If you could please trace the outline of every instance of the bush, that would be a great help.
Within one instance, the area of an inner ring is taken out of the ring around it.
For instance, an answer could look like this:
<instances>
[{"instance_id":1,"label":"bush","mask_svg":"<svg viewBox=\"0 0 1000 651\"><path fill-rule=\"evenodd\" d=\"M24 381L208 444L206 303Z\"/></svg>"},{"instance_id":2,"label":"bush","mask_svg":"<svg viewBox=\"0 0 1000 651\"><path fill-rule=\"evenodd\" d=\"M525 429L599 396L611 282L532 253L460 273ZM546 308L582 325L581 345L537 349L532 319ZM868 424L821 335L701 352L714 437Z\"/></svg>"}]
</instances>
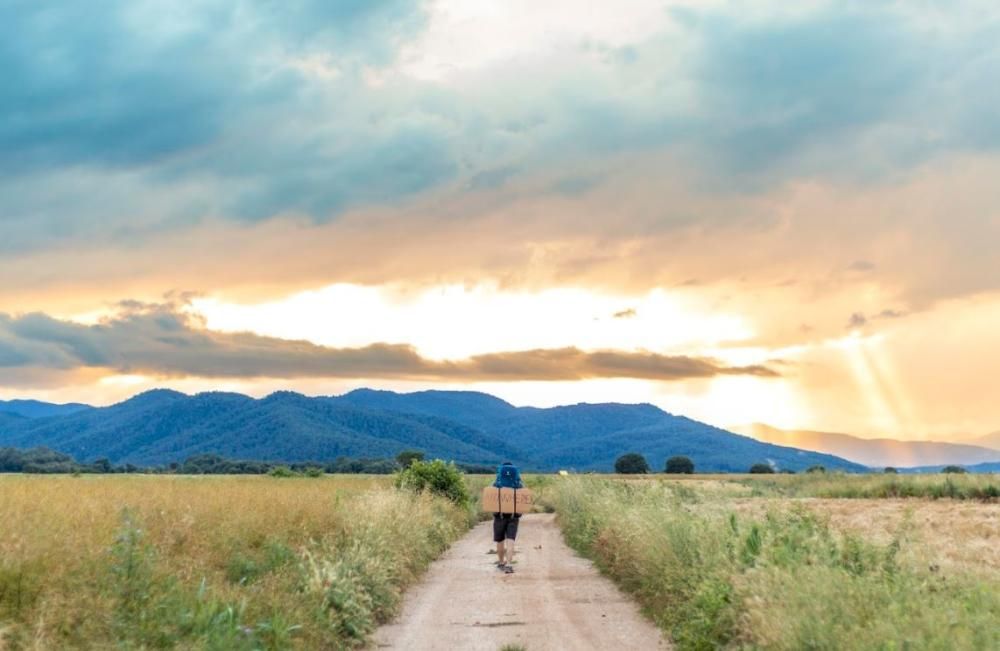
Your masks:
<instances>
[{"instance_id":1,"label":"bush","mask_svg":"<svg viewBox=\"0 0 1000 651\"><path fill-rule=\"evenodd\" d=\"M884 474L898 474L898 472L896 468L892 467L885 467L883 471Z\"/></svg>"},{"instance_id":2,"label":"bush","mask_svg":"<svg viewBox=\"0 0 1000 651\"><path fill-rule=\"evenodd\" d=\"M814 465L809 467L806 471L806 473L826 473L826 468L822 465Z\"/></svg>"},{"instance_id":3,"label":"bush","mask_svg":"<svg viewBox=\"0 0 1000 651\"><path fill-rule=\"evenodd\" d=\"M755 474L774 474L775 470L772 466L766 463L758 463L751 466L748 473Z\"/></svg>"},{"instance_id":4,"label":"bush","mask_svg":"<svg viewBox=\"0 0 1000 651\"><path fill-rule=\"evenodd\" d=\"M401 471L396 475L395 484L397 488L403 488L419 492L426 491L446 497L457 504L464 506L468 504L470 499L462 472L452 463L447 463L439 459L431 461L413 461L409 467Z\"/></svg>"},{"instance_id":5,"label":"bush","mask_svg":"<svg viewBox=\"0 0 1000 651\"><path fill-rule=\"evenodd\" d=\"M695 467L693 462L688 456L673 456L666 461L665 469L665 473L670 474L693 474Z\"/></svg>"},{"instance_id":6,"label":"bush","mask_svg":"<svg viewBox=\"0 0 1000 651\"><path fill-rule=\"evenodd\" d=\"M288 466L280 465L271 469L267 474L272 477L284 478L298 477L302 475L293 471Z\"/></svg>"},{"instance_id":7,"label":"bush","mask_svg":"<svg viewBox=\"0 0 1000 651\"><path fill-rule=\"evenodd\" d=\"M968 471L963 467L955 465L948 465L943 468L941 472L948 474L963 474Z\"/></svg>"},{"instance_id":8,"label":"bush","mask_svg":"<svg viewBox=\"0 0 1000 651\"><path fill-rule=\"evenodd\" d=\"M646 460L641 454L635 453L628 453L619 457L615 462L614 467L616 472L620 474L647 474L649 471L649 466Z\"/></svg>"}]
</instances>

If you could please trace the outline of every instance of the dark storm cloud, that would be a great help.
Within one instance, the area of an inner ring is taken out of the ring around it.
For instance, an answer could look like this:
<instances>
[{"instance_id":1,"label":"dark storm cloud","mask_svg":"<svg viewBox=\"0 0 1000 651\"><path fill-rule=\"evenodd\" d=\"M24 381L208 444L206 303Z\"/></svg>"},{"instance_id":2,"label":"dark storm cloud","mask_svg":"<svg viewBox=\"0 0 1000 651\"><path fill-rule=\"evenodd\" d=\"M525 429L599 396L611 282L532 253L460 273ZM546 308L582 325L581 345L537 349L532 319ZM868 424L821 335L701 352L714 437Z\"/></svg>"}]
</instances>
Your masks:
<instances>
[{"instance_id":1,"label":"dark storm cloud","mask_svg":"<svg viewBox=\"0 0 1000 651\"><path fill-rule=\"evenodd\" d=\"M400 43L420 30L425 17L419 4L401 0L323 2L319 0L177 3L98 0L86 3L59 4L15 1L0 8L0 67L6 76L0 90L0 168L10 184L2 192L0 227L13 233L24 249L65 237L79 238L95 228L106 238L131 227L149 233L141 215L157 209L156 188L197 184L198 198L168 207L165 220L177 229L208 215L255 219L297 213L321 220L350 204L396 200L435 184L454 173L454 163L439 126L416 110L393 116L391 106L359 105L359 97L366 96L363 70L391 62ZM117 202L104 206L94 184L115 189L128 182ZM318 79L307 66L328 66L336 80ZM52 229L53 221L72 224L72 228ZM59 200L64 191L74 195L68 202Z\"/></svg>"},{"instance_id":2,"label":"dark storm cloud","mask_svg":"<svg viewBox=\"0 0 1000 651\"><path fill-rule=\"evenodd\" d=\"M129 304L115 317L91 326L64 321L39 313L16 316L0 314L0 377L29 370L63 372L85 369L106 369L120 373L138 373L165 376L234 377L304 377L401 378L477 380L570 380L590 378L638 378L669 381L737 374L771 378L778 374L764 366L729 367L710 359L639 352L602 351L588 352L570 347L484 354L457 361L426 360L410 345L378 343L358 348L330 348L309 343L243 333L225 333L206 330L196 317L179 312L175 305Z\"/></svg>"}]
</instances>

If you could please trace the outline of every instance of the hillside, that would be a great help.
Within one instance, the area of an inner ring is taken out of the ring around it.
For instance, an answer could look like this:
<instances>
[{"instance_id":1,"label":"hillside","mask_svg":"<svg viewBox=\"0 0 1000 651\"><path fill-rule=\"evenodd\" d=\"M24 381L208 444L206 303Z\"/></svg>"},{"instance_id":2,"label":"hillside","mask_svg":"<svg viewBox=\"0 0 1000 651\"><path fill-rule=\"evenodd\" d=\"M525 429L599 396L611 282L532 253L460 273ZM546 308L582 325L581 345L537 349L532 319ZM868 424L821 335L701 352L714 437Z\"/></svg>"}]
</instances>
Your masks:
<instances>
[{"instance_id":1,"label":"hillside","mask_svg":"<svg viewBox=\"0 0 1000 651\"><path fill-rule=\"evenodd\" d=\"M802 430L784 430L757 423L745 428L736 428L761 441L831 454L876 468L888 466L907 467L956 464L961 465L1000 461L1000 451L976 445L926 441L906 441L891 439L866 439L845 434Z\"/></svg>"},{"instance_id":2,"label":"hillside","mask_svg":"<svg viewBox=\"0 0 1000 651\"><path fill-rule=\"evenodd\" d=\"M976 445L993 449L1000 450L1000 431L998 431L969 441L969 443Z\"/></svg>"},{"instance_id":3,"label":"hillside","mask_svg":"<svg viewBox=\"0 0 1000 651\"><path fill-rule=\"evenodd\" d=\"M93 408L88 405L77 403L56 404L33 400L12 400L6 401L0 400L0 413L14 414L28 418L40 418L66 415Z\"/></svg>"},{"instance_id":4,"label":"hillside","mask_svg":"<svg viewBox=\"0 0 1000 651\"><path fill-rule=\"evenodd\" d=\"M521 450L541 468L550 469L562 468L609 471L620 454L630 451L642 452L655 470L661 470L667 457L680 454L694 458L698 471L745 472L753 462L770 462L782 469L801 470L813 465L859 472L868 470L861 465L832 456L764 443L683 417L670 414L650 404L581 404L549 408L515 407L485 394L469 394L472 403L488 403L496 417L486 421L473 409L456 407L466 392L447 392L446 400L435 391L406 394L365 391L362 395L363 404L371 404L372 393L377 393L381 404L402 411L418 411L457 420L467 419L467 424L481 423L487 432ZM356 391L335 399L353 403L358 399Z\"/></svg>"},{"instance_id":5,"label":"hillside","mask_svg":"<svg viewBox=\"0 0 1000 651\"><path fill-rule=\"evenodd\" d=\"M334 459L339 456L364 457L391 457L404 448L420 448L430 455L479 463L495 463L504 455L521 458L497 440L462 425L423 415L408 415L358 408L321 398L311 398L283 391L259 400L238 394L206 393L191 396L163 390L144 393L119 404L55 419L0 425L0 445L18 447L47 446L85 461L104 456L114 463L159 464L182 460L195 454L212 452L233 458L289 461Z\"/></svg>"},{"instance_id":6,"label":"hillside","mask_svg":"<svg viewBox=\"0 0 1000 651\"><path fill-rule=\"evenodd\" d=\"M0 422L0 445L23 448L45 446L87 461L106 456L112 463L165 464L205 452L236 458L282 461L329 460L339 457L390 457L407 447L423 450L429 456L471 463L496 463L507 458L529 469L611 470L614 460L623 452L638 451L659 471L667 457L682 453L694 459L699 471L744 471L755 462L769 462L781 469L801 470L817 463L832 469L863 471L863 466L832 456L764 443L665 412L649 404L582 404L545 409L513 406L485 393L428 391L403 395L385 391L359 390L337 397L308 397L292 392L278 392L260 400L234 393L204 393L193 396L167 390L153 390L117 404L43 419L11 418Z\"/></svg>"}]
</instances>

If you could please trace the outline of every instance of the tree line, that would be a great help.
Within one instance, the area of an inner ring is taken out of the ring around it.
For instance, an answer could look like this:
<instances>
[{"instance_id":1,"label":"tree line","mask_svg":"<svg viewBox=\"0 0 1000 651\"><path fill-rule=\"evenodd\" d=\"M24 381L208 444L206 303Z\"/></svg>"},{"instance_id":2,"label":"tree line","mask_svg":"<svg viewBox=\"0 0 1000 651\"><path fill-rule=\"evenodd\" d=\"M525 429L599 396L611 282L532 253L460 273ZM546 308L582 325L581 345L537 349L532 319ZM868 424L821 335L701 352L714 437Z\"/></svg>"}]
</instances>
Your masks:
<instances>
[{"instance_id":1,"label":"tree line","mask_svg":"<svg viewBox=\"0 0 1000 651\"><path fill-rule=\"evenodd\" d=\"M615 472L621 474L650 474L651 469L645 457L637 452L622 454L615 462ZM680 455L667 458L663 473L670 474L692 474L696 471L694 462L687 456ZM795 474L796 471L788 469L778 470L772 463L752 463L747 472L751 474L773 474L779 472L785 474ZM942 468L941 472L947 474L960 474L968 472L965 468L955 465L949 465ZM826 473L826 468L821 465L813 465L805 470L806 473ZM887 474L895 474L899 471L893 467L887 467L882 471Z\"/></svg>"},{"instance_id":2,"label":"tree line","mask_svg":"<svg viewBox=\"0 0 1000 651\"><path fill-rule=\"evenodd\" d=\"M280 473L285 469L297 474L390 474L409 466L413 460L422 460L424 455L421 451L405 450L393 458L353 458L342 456L329 461L300 461L296 462L229 459L215 454L201 454L189 457L183 461L163 465L143 466L130 463L114 464L107 458L99 458L89 462L79 462L70 455L43 447L20 449L6 447L0 449L0 473L59 474L106 474L129 473L156 474L259 474ZM491 474L496 471L494 466L458 463L457 467L469 474Z\"/></svg>"}]
</instances>

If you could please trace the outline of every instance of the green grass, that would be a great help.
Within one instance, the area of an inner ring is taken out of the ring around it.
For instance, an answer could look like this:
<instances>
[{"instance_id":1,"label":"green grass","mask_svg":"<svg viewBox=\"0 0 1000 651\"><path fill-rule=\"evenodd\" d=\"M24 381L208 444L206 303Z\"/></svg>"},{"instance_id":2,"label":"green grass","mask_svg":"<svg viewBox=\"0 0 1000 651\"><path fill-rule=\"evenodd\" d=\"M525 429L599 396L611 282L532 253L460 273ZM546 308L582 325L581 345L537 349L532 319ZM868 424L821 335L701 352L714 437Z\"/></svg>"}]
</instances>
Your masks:
<instances>
[{"instance_id":1,"label":"green grass","mask_svg":"<svg viewBox=\"0 0 1000 651\"><path fill-rule=\"evenodd\" d=\"M702 491L693 483L620 481L580 477L561 480L551 496L568 544L587 556L631 594L682 649L749 648L790 649L1000 649L1000 586L995 575L948 574L901 561L901 549L909 543L903 531L882 545L838 531L801 504L776 508L761 517L740 516L725 508L725 493Z\"/></svg>"}]
</instances>

